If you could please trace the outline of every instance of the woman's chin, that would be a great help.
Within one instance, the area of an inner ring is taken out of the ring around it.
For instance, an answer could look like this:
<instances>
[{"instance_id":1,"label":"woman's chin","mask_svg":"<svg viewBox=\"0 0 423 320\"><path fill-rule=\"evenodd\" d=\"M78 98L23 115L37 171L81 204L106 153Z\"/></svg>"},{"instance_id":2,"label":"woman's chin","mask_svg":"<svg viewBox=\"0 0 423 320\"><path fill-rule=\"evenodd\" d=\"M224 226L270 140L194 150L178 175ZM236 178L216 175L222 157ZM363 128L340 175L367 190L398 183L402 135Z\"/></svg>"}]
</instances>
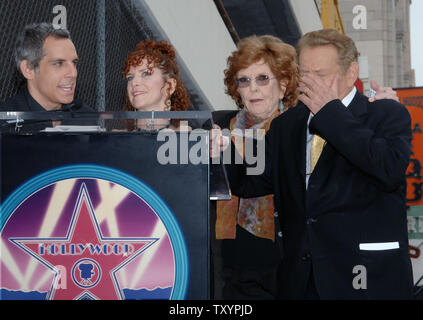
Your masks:
<instances>
[{"instance_id":1,"label":"woman's chin","mask_svg":"<svg viewBox=\"0 0 423 320\"><path fill-rule=\"evenodd\" d=\"M133 106L135 109L135 111L164 111L164 107L162 108L155 106L149 106L151 105L147 106L143 105L141 106L137 105L139 106Z\"/></svg>"}]
</instances>

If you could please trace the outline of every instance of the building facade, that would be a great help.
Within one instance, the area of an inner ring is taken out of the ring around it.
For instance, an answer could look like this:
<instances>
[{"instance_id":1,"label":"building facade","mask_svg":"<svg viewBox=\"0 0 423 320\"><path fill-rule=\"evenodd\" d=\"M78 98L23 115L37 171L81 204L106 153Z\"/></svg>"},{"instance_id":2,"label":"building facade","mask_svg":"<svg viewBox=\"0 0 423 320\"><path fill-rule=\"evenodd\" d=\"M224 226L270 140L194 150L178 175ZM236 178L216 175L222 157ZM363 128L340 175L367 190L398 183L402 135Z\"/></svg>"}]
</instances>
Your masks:
<instances>
[{"instance_id":1,"label":"building facade","mask_svg":"<svg viewBox=\"0 0 423 320\"><path fill-rule=\"evenodd\" d=\"M414 71L411 67L410 34L410 8L411 0L338 0L338 5L342 18L346 34L354 40L360 53L360 64L361 72L360 77L364 83L365 92L368 92L369 84L370 80L374 79L385 86L390 86L395 88L415 86L415 82Z\"/></svg>"}]
</instances>

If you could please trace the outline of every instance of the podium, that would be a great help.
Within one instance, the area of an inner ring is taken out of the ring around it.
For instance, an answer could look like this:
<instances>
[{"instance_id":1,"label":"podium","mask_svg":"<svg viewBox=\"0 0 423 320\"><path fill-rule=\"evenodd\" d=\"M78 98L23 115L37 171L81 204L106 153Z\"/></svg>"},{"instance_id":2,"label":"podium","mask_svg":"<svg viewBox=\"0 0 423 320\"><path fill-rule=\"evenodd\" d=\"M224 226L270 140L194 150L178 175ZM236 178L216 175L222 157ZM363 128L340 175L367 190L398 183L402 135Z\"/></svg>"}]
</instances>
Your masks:
<instances>
[{"instance_id":1,"label":"podium","mask_svg":"<svg viewBox=\"0 0 423 320\"><path fill-rule=\"evenodd\" d=\"M209 299L209 273L209 207L210 187L208 162L199 160L208 158L208 154L199 156L202 151L208 151L208 130L195 130L191 132L158 132L151 134L131 132L47 132L26 134L4 133L0 135L1 201L0 214L1 256L0 298L5 300L84 299L130 300L173 299Z\"/></svg>"}]
</instances>

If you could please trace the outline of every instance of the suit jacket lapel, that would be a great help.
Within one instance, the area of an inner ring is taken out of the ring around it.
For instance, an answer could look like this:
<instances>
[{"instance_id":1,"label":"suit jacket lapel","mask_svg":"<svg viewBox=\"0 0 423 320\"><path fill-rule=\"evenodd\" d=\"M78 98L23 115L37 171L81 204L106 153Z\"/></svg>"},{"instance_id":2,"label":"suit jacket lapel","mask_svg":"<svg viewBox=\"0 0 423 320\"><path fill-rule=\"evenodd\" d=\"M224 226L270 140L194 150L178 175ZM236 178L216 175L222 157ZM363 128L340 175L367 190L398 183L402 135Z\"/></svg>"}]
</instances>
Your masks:
<instances>
[{"instance_id":1,"label":"suit jacket lapel","mask_svg":"<svg viewBox=\"0 0 423 320\"><path fill-rule=\"evenodd\" d=\"M293 150L295 150L295 154L296 166L299 173L303 181L305 182L306 166L306 144L307 122L310 113L308 108L302 104L296 107L303 109L299 113L296 120L298 124L294 126L293 133L293 137L295 137L293 143L295 144Z\"/></svg>"},{"instance_id":2,"label":"suit jacket lapel","mask_svg":"<svg viewBox=\"0 0 423 320\"><path fill-rule=\"evenodd\" d=\"M354 116L358 118L362 118L366 116L368 112L368 107L369 101L368 103L368 98L357 91L352 101L348 107L350 109Z\"/></svg>"},{"instance_id":3,"label":"suit jacket lapel","mask_svg":"<svg viewBox=\"0 0 423 320\"><path fill-rule=\"evenodd\" d=\"M329 173L332 166L334 162L333 160L336 155L335 151L328 142L323 149L320 157L316 165L314 172L319 175L319 178L322 178ZM367 106L368 104L367 97L364 96L357 91L353 99L348 107L349 109L355 117L360 119L365 117L368 112ZM315 175L311 174L310 179Z\"/></svg>"}]
</instances>

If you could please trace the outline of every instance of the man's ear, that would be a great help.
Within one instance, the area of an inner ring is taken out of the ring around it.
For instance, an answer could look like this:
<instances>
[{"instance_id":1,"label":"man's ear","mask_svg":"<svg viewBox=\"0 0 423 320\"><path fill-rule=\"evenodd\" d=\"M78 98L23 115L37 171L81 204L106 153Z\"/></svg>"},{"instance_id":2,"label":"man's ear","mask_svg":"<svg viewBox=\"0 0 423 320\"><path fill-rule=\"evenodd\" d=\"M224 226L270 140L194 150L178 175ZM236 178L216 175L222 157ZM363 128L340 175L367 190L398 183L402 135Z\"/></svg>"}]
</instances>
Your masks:
<instances>
[{"instance_id":1,"label":"man's ear","mask_svg":"<svg viewBox=\"0 0 423 320\"><path fill-rule=\"evenodd\" d=\"M359 66L357 62L355 61L353 61L350 65L347 72L348 74L348 81L350 86L353 86L359 75Z\"/></svg>"},{"instance_id":2,"label":"man's ear","mask_svg":"<svg viewBox=\"0 0 423 320\"><path fill-rule=\"evenodd\" d=\"M27 80L31 80L34 78L35 72L35 71L32 65L26 59L22 61L20 65L20 70L22 74Z\"/></svg>"}]
</instances>

